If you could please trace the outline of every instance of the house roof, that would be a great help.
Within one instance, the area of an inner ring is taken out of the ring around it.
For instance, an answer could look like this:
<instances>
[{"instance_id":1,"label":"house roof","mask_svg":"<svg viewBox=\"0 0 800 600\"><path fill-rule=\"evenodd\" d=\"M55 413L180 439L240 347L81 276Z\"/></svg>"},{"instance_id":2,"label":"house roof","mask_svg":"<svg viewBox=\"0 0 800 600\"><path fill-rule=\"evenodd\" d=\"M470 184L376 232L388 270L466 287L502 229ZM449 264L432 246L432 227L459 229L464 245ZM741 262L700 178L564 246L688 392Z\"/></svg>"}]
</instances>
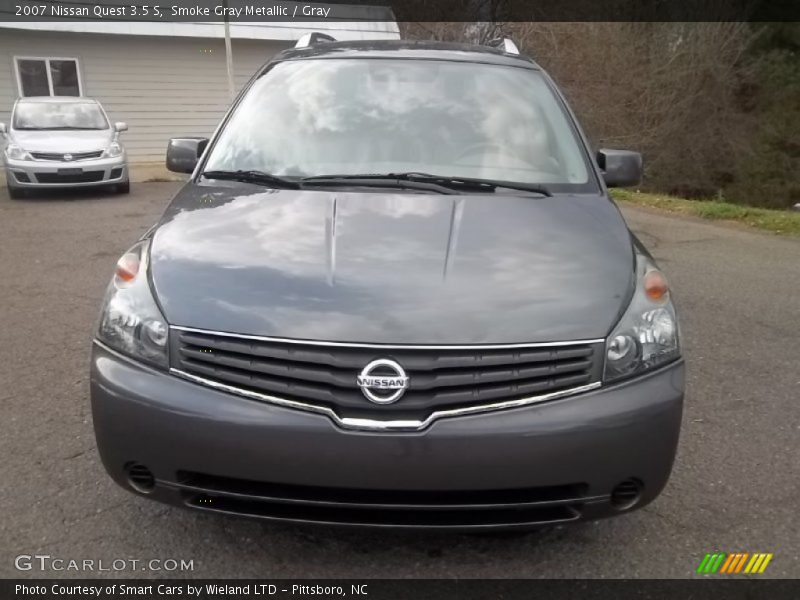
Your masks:
<instances>
[{"instance_id":1,"label":"house roof","mask_svg":"<svg viewBox=\"0 0 800 600\"><path fill-rule=\"evenodd\" d=\"M328 33L338 40L349 41L385 39L400 39L399 30L396 22L384 21L356 21L350 22L340 21L304 22L270 22L230 23L230 33L232 39L295 41L305 34L317 31ZM165 36L208 38L224 38L224 28L222 22L154 22L92 21L54 22L0 22L0 28L6 28L43 31L108 34L117 35Z\"/></svg>"}]
</instances>

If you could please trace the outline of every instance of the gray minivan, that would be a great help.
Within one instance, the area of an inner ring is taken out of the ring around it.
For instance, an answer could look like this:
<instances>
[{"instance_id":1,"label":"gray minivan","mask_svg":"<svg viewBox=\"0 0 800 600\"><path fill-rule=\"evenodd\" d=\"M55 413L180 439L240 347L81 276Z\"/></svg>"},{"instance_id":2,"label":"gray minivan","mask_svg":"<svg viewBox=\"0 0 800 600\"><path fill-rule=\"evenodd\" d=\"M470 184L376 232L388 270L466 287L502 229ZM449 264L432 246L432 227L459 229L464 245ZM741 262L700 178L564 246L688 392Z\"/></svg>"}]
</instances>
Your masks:
<instances>
[{"instance_id":1,"label":"gray minivan","mask_svg":"<svg viewBox=\"0 0 800 600\"><path fill-rule=\"evenodd\" d=\"M593 152L559 90L543 70L506 39L496 47L424 42L339 42L313 35L260 69L233 104L213 138L174 138L166 155L170 169L192 174L155 226L121 257L107 291L92 351L91 396L98 448L107 471L121 486L142 496L203 511L308 523L469 530L522 528L623 514L655 499L669 478L680 430L685 381L677 319L666 278L611 201L607 188L638 183L643 164L638 153L615 150Z\"/></svg>"}]
</instances>

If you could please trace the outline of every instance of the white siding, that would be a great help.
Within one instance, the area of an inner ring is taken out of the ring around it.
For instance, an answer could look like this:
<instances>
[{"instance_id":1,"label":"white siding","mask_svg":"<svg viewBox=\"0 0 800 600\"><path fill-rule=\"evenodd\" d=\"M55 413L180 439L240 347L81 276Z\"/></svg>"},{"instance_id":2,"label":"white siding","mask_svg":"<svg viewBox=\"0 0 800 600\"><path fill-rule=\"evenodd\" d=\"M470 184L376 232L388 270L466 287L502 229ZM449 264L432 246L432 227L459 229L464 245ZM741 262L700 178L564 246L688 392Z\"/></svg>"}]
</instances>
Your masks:
<instances>
[{"instance_id":1,"label":"white siding","mask_svg":"<svg viewBox=\"0 0 800 600\"><path fill-rule=\"evenodd\" d=\"M337 19L326 21L262 22L232 22L229 27L232 39L249 39L294 41L311 32L326 32L341 41L384 39L400 39L398 24L392 20L381 20L342 21ZM152 36L220 38L224 35L220 22L138 22L105 20L92 22L67 20L62 21L28 22L0 22L0 28L24 29L42 31L138 35ZM378 19L392 14L391 10L385 7L363 6L349 7L364 12L367 19L370 11L378 11ZM85 2L69 2L59 1L59 5L74 4L85 7ZM36 0L39 5L44 0Z\"/></svg>"},{"instance_id":2,"label":"white siding","mask_svg":"<svg viewBox=\"0 0 800 600\"><path fill-rule=\"evenodd\" d=\"M229 105L223 41L219 39L151 37L8 30L0 30L0 122L8 122L11 106L19 93L13 64L14 56L73 57L78 59L84 95L96 98L103 104L111 121L125 121L130 129L121 136L132 162L163 162L167 140L173 136L211 134ZM291 43L262 40L233 40L233 55L237 88L245 84L259 66Z\"/></svg>"}]
</instances>

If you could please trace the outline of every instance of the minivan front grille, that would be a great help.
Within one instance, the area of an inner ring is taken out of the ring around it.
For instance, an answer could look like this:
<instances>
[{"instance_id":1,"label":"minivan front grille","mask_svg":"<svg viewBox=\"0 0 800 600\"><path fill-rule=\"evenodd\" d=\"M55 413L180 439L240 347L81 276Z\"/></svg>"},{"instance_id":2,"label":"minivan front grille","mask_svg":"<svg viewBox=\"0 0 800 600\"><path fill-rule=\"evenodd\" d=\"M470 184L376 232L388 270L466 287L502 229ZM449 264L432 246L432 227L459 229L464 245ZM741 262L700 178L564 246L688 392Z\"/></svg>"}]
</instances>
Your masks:
<instances>
[{"instance_id":1,"label":"minivan front grille","mask_svg":"<svg viewBox=\"0 0 800 600\"><path fill-rule=\"evenodd\" d=\"M173 327L171 359L173 370L200 380L222 384L227 389L238 389L332 410L338 417L353 419L427 419L433 412L488 405L495 405L526 398L550 395L586 386L600 380L601 342L593 341L550 345L546 344L454 347L396 346L331 344L241 336ZM358 386L356 377L369 362L381 358L395 361L403 367L409 379L407 391L396 403L379 405L369 401Z\"/></svg>"}]
</instances>

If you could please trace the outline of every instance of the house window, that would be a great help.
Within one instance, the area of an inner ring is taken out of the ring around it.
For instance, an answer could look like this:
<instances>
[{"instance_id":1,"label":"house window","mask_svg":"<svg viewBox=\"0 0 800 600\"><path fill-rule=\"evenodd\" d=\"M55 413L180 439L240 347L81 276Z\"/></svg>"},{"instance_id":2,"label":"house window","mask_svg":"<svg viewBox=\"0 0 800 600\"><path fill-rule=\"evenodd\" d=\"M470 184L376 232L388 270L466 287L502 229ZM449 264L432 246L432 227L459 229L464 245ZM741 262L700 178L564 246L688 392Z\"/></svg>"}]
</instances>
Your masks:
<instances>
[{"instance_id":1,"label":"house window","mask_svg":"<svg viewBox=\"0 0 800 600\"><path fill-rule=\"evenodd\" d=\"M55 58L19 57L15 59L17 74L19 93L21 97L34 96L82 96L77 58Z\"/></svg>"}]
</instances>

